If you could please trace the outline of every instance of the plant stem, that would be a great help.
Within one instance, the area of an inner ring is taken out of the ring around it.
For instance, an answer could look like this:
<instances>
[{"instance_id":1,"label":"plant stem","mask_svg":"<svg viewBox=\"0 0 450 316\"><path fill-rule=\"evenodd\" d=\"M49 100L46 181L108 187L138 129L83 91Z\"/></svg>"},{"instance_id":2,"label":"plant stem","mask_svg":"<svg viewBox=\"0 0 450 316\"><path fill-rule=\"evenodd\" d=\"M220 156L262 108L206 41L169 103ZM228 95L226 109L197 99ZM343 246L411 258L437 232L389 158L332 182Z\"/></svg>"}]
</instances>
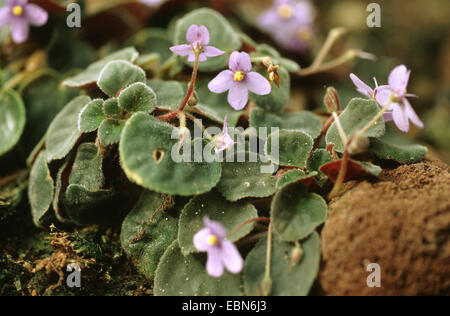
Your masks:
<instances>
[{"instance_id":1,"label":"plant stem","mask_svg":"<svg viewBox=\"0 0 450 316\"><path fill-rule=\"evenodd\" d=\"M323 137L324 136L325 136L328 130L334 121L334 117L332 116L330 116L328 120L325 123L322 128L319 136L316 140L314 145L314 149L318 148Z\"/></svg>"},{"instance_id":2,"label":"plant stem","mask_svg":"<svg viewBox=\"0 0 450 316\"><path fill-rule=\"evenodd\" d=\"M271 291L271 285L272 283L270 274L271 270L271 265L272 243L272 223L270 223L269 226L267 240L266 264L265 269L265 275L262 284L262 292L263 296L269 296Z\"/></svg>"},{"instance_id":3,"label":"plant stem","mask_svg":"<svg viewBox=\"0 0 450 316\"><path fill-rule=\"evenodd\" d=\"M312 69L316 69L321 65L326 57L330 51L335 42L344 34L347 32L344 28L335 28L331 30L330 31L324 44L320 50L318 54L314 60L311 66Z\"/></svg>"},{"instance_id":4,"label":"plant stem","mask_svg":"<svg viewBox=\"0 0 450 316\"><path fill-rule=\"evenodd\" d=\"M392 95L388 102L378 114L362 129L357 133L360 133L362 135L371 127L377 123L379 119L381 119L384 113L387 111L394 100L393 96Z\"/></svg>"},{"instance_id":5,"label":"plant stem","mask_svg":"<svg viewBox=\"0 0 450 316\"><path fill-rule=\"evenodd\" d=\"M343 184L345 180L348 168L349 156L348 147L347 149L348 145L347 143L344 153L341 163L340 169L339 172L338 177L334 186L332 190L329 195L330 200L337 196L340 192Z\"/></svg>"},{"instance_id":6,"label":"plant stem","mask_svg":"<svg viewBox=\"0 0 450 316\"><path fill-rule=\"evenodd\" d=\"M348 140L347 136L343 128L339 118L335 111L334 113L333 111L333 116L334 120L336 123L337 128L340 136L343 143L343 144L347 144Z\"/></svg>"},{"instance_id":7,"label":"plant stem","mask_svg":"<svg viewBox=\"0 0 450 316\"><path fill-rule=\"evenodd\" d=\"M199 53L196 53L195 56L194 66L190 83L187 93L185 97L177 110L175 110L167 114L157 117L159 120L164 121L168 121L172 119L178 115L178 113L182 112L185 108L194 91L198 72L199 60Z\"/></svg>"},{"instance_id":8,"label":"plant stem","mask_svg":"<svg viewBox=\"0 0 450 316\"><path fill-rule=\"evenodd\" d=\"M236 228L228 234L228 238L229 237L233 235L239 231L245 226L251 223L256 222L265 222L270 223L270 218L264 217L259 217L261 218L256 218L250 219L246 221L241 224Z\"/></svg>"}]
</instances>

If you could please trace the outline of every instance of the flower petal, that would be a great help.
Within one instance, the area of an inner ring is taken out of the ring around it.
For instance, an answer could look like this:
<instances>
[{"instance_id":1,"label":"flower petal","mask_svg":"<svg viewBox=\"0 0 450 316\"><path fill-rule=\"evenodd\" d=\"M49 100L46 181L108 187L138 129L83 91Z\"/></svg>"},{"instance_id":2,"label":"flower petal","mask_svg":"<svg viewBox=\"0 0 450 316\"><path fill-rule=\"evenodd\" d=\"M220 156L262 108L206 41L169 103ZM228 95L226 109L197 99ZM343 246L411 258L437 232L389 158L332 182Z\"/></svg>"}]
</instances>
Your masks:
<instances>
[{"instance_id":1,"label":"flower petal","mask_svg":"<svg viewBox=\"0 0 450 316\"><path fill-rule=\"evenodd\" d=\"M211 246L212 245L208 244L207 239L211 234L211 232L209 228L204 228L195 234L193 239L193 243L195 247L198 251L204 252L208 250Z\"/></svg>"},{"instance_id":2,"label":"flower petal","mask_svg":"<svg viewBox=\"0 0 450 316\"><path fill-rule=\"evenodd\" d=\"M218 93L222 93L230 89L230 88L234 81L233 76L233 72L229 70L225 70L220 73L210 82L209 81L208 87L211 92Z\"/></svg>"},{"instance_id":3,"label":"flower petal","mask_svg":"<svg viewBox=\"0 0 450 316\"><path fill-rule=\"evenodd\" d=\"M393 120L400 131L405 132L405 133L409 131L409 123L407 114L403 111L402 106L397 103L393 103L392 107L393 111Z\"/></svg>"},{"instance_id":4,"label":"flower petal","mask_svg":"<svg viewBox=\"0 0 450 316\"><path fill-rule=\"evenodd\" d=\"M12 15L10 7L2 7L4 8L0 8L0 28L1 28L11 23L12 17Z\"/></svg>"},{"instance_id":5,"label":"flower petal","mask_svg":"<svg viewBox=\"0 0 450 316\"><path fill-rule=\"evenodd\" d=\"M202 54L199 55L199 62L203 62L207 60L207 59L206 55L202 53ZM193 55L189 55L188 61L191 62L195 62L195 54L191 54Z\"/></svg>"},{"instance_id":6,"label":"flower petal","mask_svg":"<svg viewBox=\"0 0 450 316\"><path fill-rule=\"evenodd\" d=\"M246 85L242 82L233 82L229 90L228 97L228 101L231 106L236 110L241 110L245 107L248 102L248 89Z\"/></svg>"},{"instance_id":7,"label":"flower petal","mask_svg":"<svg viewBox=\"0 0 450 316\"><path fill-rule=\"evenodd\" d=\"M372 98L374 93L374 90L369 86L365 83L358 77L354 74L353 73L349 75L354 84L357 88L357 91L364 95L369 96L367 97Z\"/></svg>"},{"instance_id":8,"label":"flower petal","mask_svg":"<svg viewBox=\"0 0 450 316\"><path fill-rule=\"evenodd\" d=\"M225 53L225 52L215 47L211 46L206 46L205 48L204 46L203 53L208 57L214 57L219 56Z\"/></svg>"},{"instance_id":9,"label":"flower petal","mask_svg":"<svg viewBox=\"0 0 450 316\"><path fill-rule=\"evenodd\" d=\"M12 6L19 5L23 6L27 4L28 0L5 0L5 1L8 6Z\"/></svg>"},{"instance_id":10,"label":"flower petal","mask_svg":"<svg viewBox=\"0 0 450 316\"><path fill-rule=\"evenodd\" d=\"M238 250L234 244L231 242L226 240L222 242L221 249L221 257L222 261L225 266L226 269L230 272L236 274L241 272L243 267L243 260Z\"/></svg>"},{"instance_id":11,"label":"flower petal","mask_svg":"<svg viewBox=\"0 0 450 316\"><path fill-rule=\"evenodd\" d=\"M424 124L420 119L414 110L409 101L405 98L404 101L405 108L404 110L406 114L413 124L420 128L424 128Z\"/></svg>"},{"instance_id":12,"label":"flower petal","mask_svg":"<svg viewBox=\"0 0 450 316\"><path fill-rule=\"evenodd\" d=\"M11 26L12 37L14 41L14 42L19 44L25 42L27 39L29 35L29 24L25 17L15 17L12 19Z\"/></svg>"},{"instance_id":13,"label":"flower petal","mask_svg":"<svg viewBox=\"0 0 450 316\"><path fill-rule=\"evenodd\" d=\"M193 54L193 51L191 46L189 45L183 44L185 45L181 45L170 47L170 50L174 53L180 56L188 56L189 54Z\"/></svg>"},{"instance_id":14,"label":"flower petal","mask_svg":"<svg viewBox=\"0 0 450 316\"><path fill-rule=\"evenodd\" d=\"M388 122L393 121L393 112L391 111L387 111L389 112L385 112L383 115L383 118L385 122Z\"/></svg>"},{"instance_id":15,"label":"flower petal","mask_svg":"<svg viewBox=\"0 0 450 316\"><path fill-rule=\"evenodd\" d=\"M404 95L407 88L408 83L411 71L409 71L405 65L400 65L395 68L391 73L388 80L389 84L394 91L400 96Z\"/></svg>"},{"instance_id":16,"label":"flower petal","mask_svg":"<svg viewBox=\"0 0 450 316\"><path fill-rule=\"evenodd\" d=\"M377 102L383 107L389 102L393 92L390 86L389 86L383 85L385 86L380 86L375 90L376 98ZM392 109L392 107L389 108Z\"/></svg>"},{"instance_id":17,"label":"flower petal","mask_svg":"<svg viewBox=\"0 0 450 316\"><path fill-rule=\"evenodd\" d=\"M189 27L189 28L187 32L186 38L189 44L199 43L203 46L209 44L210 38L209 32L207 28L204 26L199 26L194 24Z\"/></svg>"},{"instance_id":18,"label":"flower petal","mask_svg":"<svg viewBox=\"0 0 450 316\"><path fill-rule=\"evenodd\" d=\"M271 90L271 86L269 82L265 77L260 74L256 72L250 72L246 74L245 79L245 83L247 86L248 90L258 95L265 95L270 94Z\"/></svg>"},{"instance_id":19,"label":"flower petal","mask_svg":"<svg viewBox=\"0 0 450 316\"><path fill-rule=\"evenodd\" d=\"M252 69L251 59L250 55L244 52L240 53L236 51L231 54L229 61L229 68L233 71L239 71L248 72Z\"/></svg>"},{"instance_id":20,"label":"flower petal","mask_svg":"<svg viewBox=\"0 0 450 316\"><path fill-rule=\"evenodd\" d=\"M226 231L225 229L219 222L211 220L207 217L204 217L203 220L205 227L209 229L211 233L217 237L221 240L225 238L226 236Z\"/></svg>"},{"instance_id":21,"label":"flower petal","mask_svg":"<svg viewBox=\"0 0 450 316\"><path fill-rule=\"evenodd\" d=\"M207 266L206 264L208 274L213 277L221 277L224 271L224 267L222 261L220 249L218 246L214 246L216 247L211 247L207 254Z\"/></svg>"},{"instance_id":22,"label":"flower petal","mask_svg":"<svg viewBox=\"0 0 450 316\"><path fill-rule=\"evenodd\" d=\"M25 14L30 24L34 26L41 26L47 23L48 18L48 14L45 10L38 6L34 4L27 4L25 8Z\"/></svg>"}]
</instances>

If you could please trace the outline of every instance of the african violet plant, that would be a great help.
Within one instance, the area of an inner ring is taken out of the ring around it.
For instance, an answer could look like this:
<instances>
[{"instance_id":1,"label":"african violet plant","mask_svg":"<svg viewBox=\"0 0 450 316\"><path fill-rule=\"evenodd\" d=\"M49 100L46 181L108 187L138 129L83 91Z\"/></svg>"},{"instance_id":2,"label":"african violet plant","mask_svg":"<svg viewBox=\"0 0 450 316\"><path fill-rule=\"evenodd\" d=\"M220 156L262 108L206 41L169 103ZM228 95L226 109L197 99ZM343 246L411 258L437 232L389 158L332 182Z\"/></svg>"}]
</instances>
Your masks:
<instances>
[{"instance_id":1,"label":"african violet plant","mask_svg":"<svg viewBox=\"0 0 450 316\"><path fill-rule=\"evenodd\" d=\"M330 69L356 57L369 57L365 53L353 50L336 62L323 63L330 43L338 39L341 29L331 31L327 47L321 51L311 67L302 70L294 61L284 58L272 47L258 44L231 26L223 16L210 9L198 9L177 20L171 40L163 31L153 29L128 43L132 46L118 50L63 81L63 89L59 84L60 77L51 72L40 73L40 80L22 87L22 98L41 93L42 80L46 79L46 86L58 90L58 98L54 102L60 110L46 130L38 129L27 144L38 144L28 158L31 169L28 193L34 222L44 228L56 221L81 226L110 221L128 213L122 224L121 243L126 253L133 258L140 272L154 281L154 295L307 295L318 273L320 260L320 240L317 229L327 219L327 199L338 196L345 181L379 174L382 170L374 161L391 160L404 164L417 162L425 156L426 148L416 145L399 145L385 138L385 122L393 120L401 131L408 131L409 119L417 126L423 126L406 98L410 96L406 91L410 73L404 65L396 68L389 77L389 84L372 89L354 75L350 77L366 98L353 98L343 111L335 88L328 88L324 101L329 113L325 120L309 110L290 114L284 111L290 99L290 76L310 74ZM6 153L18 143L25 126L25 111L21 97L5 84L0 97L3 109L0 113L0 154ZM171 80L186 67L193 70L189 83ZM211 161L191 157L200 148L201 154L216 158ZM229 131L240 123L246 126L233 134ZM243 161L223 159L224 153L229 157L244 157ZM199 136L190 136L196 128L202 131ZM215 127L215 136L208 131Z\"/></svg>"}]
</instances>

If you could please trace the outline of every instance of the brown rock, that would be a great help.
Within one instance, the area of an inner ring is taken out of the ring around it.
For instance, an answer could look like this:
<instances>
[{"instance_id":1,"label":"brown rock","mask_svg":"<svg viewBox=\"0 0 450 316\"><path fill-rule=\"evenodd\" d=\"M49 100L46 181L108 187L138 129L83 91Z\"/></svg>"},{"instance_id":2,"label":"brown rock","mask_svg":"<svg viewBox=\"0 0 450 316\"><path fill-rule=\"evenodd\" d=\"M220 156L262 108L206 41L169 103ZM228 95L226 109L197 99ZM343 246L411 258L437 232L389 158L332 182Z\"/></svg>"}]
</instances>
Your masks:
<instances>
[{"instance_id":1,"label":"brown rock","mask_svg":"<svg viewBox=\"0 0 450 316\"><path fill-rule=\"evenodd\" d=\"M395 169L383 171L377 183L364 182L356 183L338 199L330 204L329 217L322 231L322 265L318 282L320 292L325 295L450 295L450 171L448 166L436 160L426 160L418 164L401 166ZM370 263L378 263L381 268L381 288L368 288L366 281L370 273L364 268Z\"/></svg>"}]
</instances>

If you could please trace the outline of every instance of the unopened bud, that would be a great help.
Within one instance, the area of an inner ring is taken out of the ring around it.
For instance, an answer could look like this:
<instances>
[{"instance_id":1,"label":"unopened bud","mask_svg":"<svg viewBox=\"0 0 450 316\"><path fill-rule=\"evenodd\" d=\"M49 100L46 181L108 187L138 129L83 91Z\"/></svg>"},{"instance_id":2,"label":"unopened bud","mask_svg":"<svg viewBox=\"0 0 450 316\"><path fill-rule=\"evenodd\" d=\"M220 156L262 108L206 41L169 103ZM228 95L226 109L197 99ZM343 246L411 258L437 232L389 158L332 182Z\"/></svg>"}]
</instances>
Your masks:
<instances>
[{"instance_id":1,"label":"unopened bud","mask_svg":"<svg viewBox=\"0 0 450 316\"><path fill-rule=\"evenodd\" d=\"M340 102L339 98L338 93L335 88L331 87L327 88L326 93L324 99L324 103L330 113L336 112L340 110Z\"/></svg>"},{"instance_id":2,"label":"unopened bud","mask_svg":"<svg viewBox=\"0 0 450 316\"><path fill-rule=\"evenodd\" d=\"M360 154L366 151L370 144L370 141L368 137L366 137L359 133L356 133L352 138L348 147L348 151L350 155L355 155Z\"/></svg>"},{"instance_id":3,"label":"unopened bud","mask_svg":"<svg viewBox=\"0 0 450 316\"><path fill-rule=\"evenodd\" d=\"M272 61L270 57L264 57L262 60L263 65L267 68L271 67L273 65Z\"/></svg>"},{"instance_id":4,"label":"unopened bud","mask_svg":"<svg viewBox=\"0 0 450 316\"><path fill-rule=\"evenodd\" d=\"M295 247L292 249L291 254L291 262L290 260L289 270L291 270L295 265L299 264L303 256L303 252L301 247L299 243L297 243Z\"/></svg>"},{"instance_id":5,"label":"unopened bud","mask_svg":"<svg viewBox=\"0 0 450 316\"><path fill-rule=\"evenodd\" d=\"M196 106L198 104L199 100L197 93L194 91L191 95L188 101L188 105L192 107Z\"/></svg>"},{"instance_id":6,"label":"unopened bud","mask_svg":"<svg viewBox=\"0 0 450 316\"><path fill-rule=\"evenodd\" d=\"M27 59L25 67L26 72L30 73L35 71L40 68L44 67L46 64L46 54L44 50L38 50L35 52Z\"/></svg>"}]
</instances>

